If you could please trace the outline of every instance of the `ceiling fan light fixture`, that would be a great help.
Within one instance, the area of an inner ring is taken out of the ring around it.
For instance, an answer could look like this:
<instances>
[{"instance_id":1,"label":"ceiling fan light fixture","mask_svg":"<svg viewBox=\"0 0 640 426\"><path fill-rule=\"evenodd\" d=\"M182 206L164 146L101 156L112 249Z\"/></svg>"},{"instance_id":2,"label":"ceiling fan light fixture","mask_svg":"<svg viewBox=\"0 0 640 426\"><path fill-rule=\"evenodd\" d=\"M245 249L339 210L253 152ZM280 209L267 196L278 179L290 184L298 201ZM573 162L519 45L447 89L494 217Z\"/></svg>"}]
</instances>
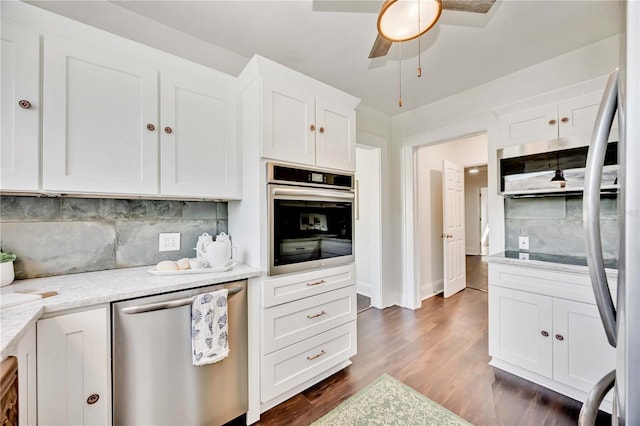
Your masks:
<instances>
[{"instance_id":1,"label":"ceiling fan light fixture","mask_svg":"<svg viewBox=\"0 0 640 426\"><path fill-rule=\"evenodd\" d=\"M388 40L395 42L399 42L411 40L421 36L434 26L440 17L442 10L442 4L441 0L385 0L380 10L378 17L377 26L379 34Z\"/></svg>"}]
</instances>

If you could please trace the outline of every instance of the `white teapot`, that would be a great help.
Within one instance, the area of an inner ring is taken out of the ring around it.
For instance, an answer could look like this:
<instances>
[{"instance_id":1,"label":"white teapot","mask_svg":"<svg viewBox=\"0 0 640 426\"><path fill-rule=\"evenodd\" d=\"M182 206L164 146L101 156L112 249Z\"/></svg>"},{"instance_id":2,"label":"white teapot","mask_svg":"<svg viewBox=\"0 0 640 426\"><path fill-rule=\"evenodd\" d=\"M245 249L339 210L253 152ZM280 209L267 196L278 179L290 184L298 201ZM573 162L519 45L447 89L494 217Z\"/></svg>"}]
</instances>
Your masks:
<instances>
[{"instance_id":1,"label":"white teapot","mask_svg":"<svg viewBox=\"0 0 640 426\"><path fill-rule=\"evenodd\" d=\"M223 232L217 236L215 241L209 240L210 236L206 233L201 236L202 238L206 234L209 238L203 238L202 250L195 247L199 257L205 260L210 268L218 268L228 266L231 262L232 253L231 238L225 233ZM200 245L200 237L198 243Z\"/></svg>"}]
</instances>

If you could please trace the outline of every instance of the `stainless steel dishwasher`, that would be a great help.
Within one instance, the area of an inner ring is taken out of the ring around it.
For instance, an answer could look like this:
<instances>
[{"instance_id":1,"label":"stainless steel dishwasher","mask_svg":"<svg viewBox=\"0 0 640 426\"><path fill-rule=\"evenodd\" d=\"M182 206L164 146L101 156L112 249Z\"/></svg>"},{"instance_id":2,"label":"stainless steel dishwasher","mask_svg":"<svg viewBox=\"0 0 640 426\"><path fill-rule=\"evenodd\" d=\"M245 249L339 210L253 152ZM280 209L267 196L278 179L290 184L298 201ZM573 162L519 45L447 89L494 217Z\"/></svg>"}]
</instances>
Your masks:
<instances>
[{"instance_id":1,"label":"stainless steel dishwasher","mask_svg":"<svg viewBox=\"0 0 640 426\"><path fill-rule=\"evenodd\" d=\"M141 298L133 299L112 304L113 425L221 425L246 413L248 404L247 351L247 308L246 281L239 281ZM228 334L230 352L228 357L216 363L203 366L192 366L191 333L191 298L196 295L221 289L228 288Z\"/></svg>"}]
</instances>

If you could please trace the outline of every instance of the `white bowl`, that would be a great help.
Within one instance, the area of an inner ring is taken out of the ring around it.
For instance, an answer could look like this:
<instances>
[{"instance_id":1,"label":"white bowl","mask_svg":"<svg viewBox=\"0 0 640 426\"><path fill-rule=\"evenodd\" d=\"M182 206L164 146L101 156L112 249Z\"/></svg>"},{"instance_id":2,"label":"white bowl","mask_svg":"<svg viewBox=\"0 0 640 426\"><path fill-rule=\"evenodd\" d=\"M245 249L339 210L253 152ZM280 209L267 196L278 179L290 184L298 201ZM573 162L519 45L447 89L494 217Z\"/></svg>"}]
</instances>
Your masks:
<instances>
[{"instance_id":1,"label":"white bowl","mask_svg":"<svg viewBox=\"0 0 640 426\"><path fill-rule=\"evenodd\" d=\"M191 269L201 269L206 267L207 266L207 262L205 260L197 258L191 258L193 259L189 259L189 262Z\"/></svg>"}]
</instances>

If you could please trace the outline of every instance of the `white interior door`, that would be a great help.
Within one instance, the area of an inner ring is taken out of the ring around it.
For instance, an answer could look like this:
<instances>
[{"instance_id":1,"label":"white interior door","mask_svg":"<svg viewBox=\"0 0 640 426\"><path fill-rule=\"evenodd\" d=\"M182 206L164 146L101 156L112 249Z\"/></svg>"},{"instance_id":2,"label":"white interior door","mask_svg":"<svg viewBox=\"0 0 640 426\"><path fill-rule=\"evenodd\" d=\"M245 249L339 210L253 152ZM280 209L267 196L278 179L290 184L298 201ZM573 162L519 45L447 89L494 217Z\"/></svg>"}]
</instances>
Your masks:
<instances>
[{"instance_id":1,"label":"white interior door","mask_svg":"<svg viewBox=\"0 0 640 426\"><path fill-rule=\"evenodd\" d=\"M464 168L460 165L447 160L443 160L442 180L443 184L443 244L444 298L448 297L466 288L465 247L464 189Z\"/></svg>"}]
</instances>

